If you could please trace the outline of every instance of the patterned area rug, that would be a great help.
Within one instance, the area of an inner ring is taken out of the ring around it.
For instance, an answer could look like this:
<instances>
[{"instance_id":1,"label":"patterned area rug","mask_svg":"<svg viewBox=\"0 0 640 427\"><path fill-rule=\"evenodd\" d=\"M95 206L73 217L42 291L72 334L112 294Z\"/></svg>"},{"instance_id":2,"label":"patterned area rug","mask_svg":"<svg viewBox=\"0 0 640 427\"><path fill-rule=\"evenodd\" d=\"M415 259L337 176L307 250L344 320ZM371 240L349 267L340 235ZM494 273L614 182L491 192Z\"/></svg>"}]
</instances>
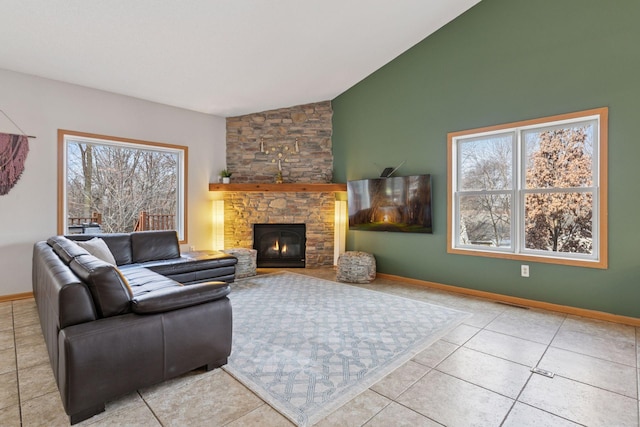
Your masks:
<instances>
[{"instance_id":1,"label":"patterned area rug","mask_svg":"<svg viewBox=\"0 0 640 427\"><path fill-rule=\"evenodd\" d=\"M326 416L406 362L461 323L470 314L423 302L293 273L278 273L237 280L230 295L233 308L233 346L229 362L224 369L257 394L268 403L299 426L311 425Z\"/></svg>"}]
</instances>

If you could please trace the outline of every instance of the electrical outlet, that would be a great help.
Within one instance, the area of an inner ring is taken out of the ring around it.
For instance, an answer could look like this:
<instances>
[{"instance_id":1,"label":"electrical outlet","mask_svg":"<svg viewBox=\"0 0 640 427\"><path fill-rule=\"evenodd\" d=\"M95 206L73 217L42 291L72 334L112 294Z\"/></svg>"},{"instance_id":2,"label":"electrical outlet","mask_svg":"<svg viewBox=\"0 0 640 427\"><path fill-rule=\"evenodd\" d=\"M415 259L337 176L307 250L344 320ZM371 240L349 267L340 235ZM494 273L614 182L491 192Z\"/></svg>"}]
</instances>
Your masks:
<instances>
[{"instance_id":1,"label":"electrical outlet","mask_svg":"<svg viewBox=\"0 0 640 427\"><path fill-rule=\"evenodd\" d=\"M529 277L529 265L521 265L521 276L524 277Z\"/></svg>"},{"instance_id":2,"label":"electrical outlet","mask_svg":"<svg viewBox=\"0 0 640 427\"><path fill-rule=\"evenodd\" d=\"M196 250L195 247L196 246L190 246L190 251L192 251L192 252Z\"/></svg>"}]
</instances>

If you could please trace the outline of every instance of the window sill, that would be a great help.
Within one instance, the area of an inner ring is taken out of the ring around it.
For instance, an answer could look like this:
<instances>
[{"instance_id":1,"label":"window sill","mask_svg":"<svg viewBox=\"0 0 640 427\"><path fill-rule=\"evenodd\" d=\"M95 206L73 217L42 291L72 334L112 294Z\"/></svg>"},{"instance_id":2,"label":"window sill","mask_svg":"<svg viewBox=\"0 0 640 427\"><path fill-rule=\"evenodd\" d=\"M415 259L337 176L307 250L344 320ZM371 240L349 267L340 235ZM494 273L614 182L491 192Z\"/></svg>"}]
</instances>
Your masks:
<instances>
[{"instance_id":1,"label":"window sill","mask_svg":"<svg viewBox=\"0 0 640 427\"><path fill-rule=\"evenodd\" d=\"M511 260L532 262L581 267L601 269L608 269L608 264L607 259L594 260L590 260L566 258L560 258L548 256L540 256L525 254L504 253L484 251L480 250L470 249L448 248L447 253L452 254L476 256Z\"/></svg>"}]
</instances>

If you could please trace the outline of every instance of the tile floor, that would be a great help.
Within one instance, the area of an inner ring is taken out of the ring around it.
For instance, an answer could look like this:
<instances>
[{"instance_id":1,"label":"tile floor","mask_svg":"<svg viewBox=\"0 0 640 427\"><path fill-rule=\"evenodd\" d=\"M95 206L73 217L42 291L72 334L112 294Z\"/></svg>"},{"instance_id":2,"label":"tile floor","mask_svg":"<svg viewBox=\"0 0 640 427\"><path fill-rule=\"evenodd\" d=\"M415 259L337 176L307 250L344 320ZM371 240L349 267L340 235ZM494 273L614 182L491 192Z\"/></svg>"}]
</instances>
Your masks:
<instances>
[{"instance_id":1,"label":"tile floor","mask_svg":"<svg viewBox=\"0 0 640 427\"><path fill-rule=\"evenodd\" d=\"M524 309L480 299L378 279L364 287L426 301L470 312L473 316L442 339L317 424L321 426L580 426L639 426L638 386L640 371L640 328L598 321L534 309ZM137 391L107 404L107 411L77 425L108 426L291 426L289 422L227 373L219 369L211 372L196 371L153 387ZM50 368L33 299L0 303L0 426L63 426L68 424ZM328 279L335 279L335 271L327 269L295 269L294 271ZM533 365L555 373L553 379L530 373Z\"/></svg>"}]
</instances>

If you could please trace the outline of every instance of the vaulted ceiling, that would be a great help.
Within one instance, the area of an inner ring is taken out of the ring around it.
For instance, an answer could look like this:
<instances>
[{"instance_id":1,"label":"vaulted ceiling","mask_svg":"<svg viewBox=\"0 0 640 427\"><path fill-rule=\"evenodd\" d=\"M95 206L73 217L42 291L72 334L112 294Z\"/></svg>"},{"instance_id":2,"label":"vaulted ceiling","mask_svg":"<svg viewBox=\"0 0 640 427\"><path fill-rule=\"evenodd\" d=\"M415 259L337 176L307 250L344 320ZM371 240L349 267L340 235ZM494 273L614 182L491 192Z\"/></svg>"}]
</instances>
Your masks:
<instances>
[{"instance_id":1,"label":"vaulted ceiling","mask_svg":"<svg viewBox=\"0 0 640 427\"><path fill-rule=\"evenodd\" d=\"M48 78L197 111L226 117L334 98L480 1L478 0L271 0L120 0L98 1L76 0L3 0L0 4L0 68Z\"/></svg>"}]
</instances>

